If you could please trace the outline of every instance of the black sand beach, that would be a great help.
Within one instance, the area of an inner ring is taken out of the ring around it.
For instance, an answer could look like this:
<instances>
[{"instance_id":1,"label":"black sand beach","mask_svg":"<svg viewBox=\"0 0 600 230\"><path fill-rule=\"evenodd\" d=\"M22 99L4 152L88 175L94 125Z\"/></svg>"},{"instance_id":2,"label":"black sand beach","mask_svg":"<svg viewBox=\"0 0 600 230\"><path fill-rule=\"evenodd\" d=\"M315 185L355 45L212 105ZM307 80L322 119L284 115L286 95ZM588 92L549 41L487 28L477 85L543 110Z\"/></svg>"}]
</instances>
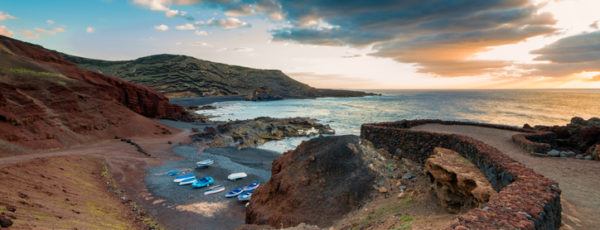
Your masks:
<instances>
[{"instance_id":1,"label":"black sand beach","mask_svg":"<svg viewBox=\"0 0 600 230\"><path fill-rule=\"evenodd\" d=\"M180 145L173 148L173 152L184 159L166 162L160 166L150 167L144 181L148 189L154 198L152 215L156 216L160 222L170 229L232 229L240 225L244 224L245 212L244 204L239 202L236 198L224 198L226 192L236 188L241 187L256 181L263 183L269 179L271 162L280 155L271 151L252 148L240 150L233 148L215 148L207 149L203 152L197 152L197 147ZM206 188L194 189L190 185L180 186L172 181L175 176L167 176L166 173L172 170L177 170L181 171L180 175L192 173L198 178L210 176L215 179L214 185L223 185L227 188L225 192L204 196ZM213 165L207 168L194 169L195 162L205 159L211 159L215 161ZM227 180L228 175L236 172L246 172L249 177L236 181Z\"/></svg>"}]
</instances>

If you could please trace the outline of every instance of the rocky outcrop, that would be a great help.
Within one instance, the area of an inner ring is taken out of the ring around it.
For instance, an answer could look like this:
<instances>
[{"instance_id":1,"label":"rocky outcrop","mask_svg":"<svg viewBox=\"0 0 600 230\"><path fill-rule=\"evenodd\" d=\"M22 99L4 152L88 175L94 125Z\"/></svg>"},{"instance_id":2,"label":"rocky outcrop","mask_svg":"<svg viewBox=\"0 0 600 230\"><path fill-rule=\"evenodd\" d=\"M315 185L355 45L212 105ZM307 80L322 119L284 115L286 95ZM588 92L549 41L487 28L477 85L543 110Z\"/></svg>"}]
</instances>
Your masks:
<instances>
[{"instance_id":1,"label":"rocky outcrop","mask_svg":"<svg viewBox=\"0 0 600 230\"><path fill-rule=\"evenodd\" d=\"M278 228L294 226L304 223L321 227L329 226L349 212L360 208L372 193L378 193L373 187L380 176L374 169L374 159L380 158L379 154L373 147L361 142L360 137L348 135L315 138L298 146L296 150L286 152L273 162L272 175L269 181L255 192L246 210L246 224L267 224Z\"/></svg>"},{"instance_id":2,"label":"rocky outcrop","mask_svg":"<svg viewBox=\"0 0 600 230\"><path fill-rule=\"evenodd\" d=\"M278 95L287 98L304 98L333 96L334 97L351 97L373 95L369 93L345 90L316 89L293 79L289 77L279 70L265 70L229 65L207 61L181 55L169 55L165 54L149 56L127 61L109 61L97 60L73 56L61 53L57 53L66 59L78 65L82 68L100 73L118 77L126 81L147 86L171 98L190 97L225 96L240 95L248 95L255 89L262 87L267 87L271 89L273 95Z\"/></svg>"},{"instance_id":3,"label":"rocky outcrop","mask_svg":"<svg viewBox=\"0 0 600 230\"><path fill-rule=\"evenodd\" d=\"M483 173L473 164L456 152L443 148L435 148L432 155L425 161L425 173L429 176L433 183L433 188L436 195L445 209L452 213L456 213L479 207L488 202L492 195L496 193Z\"/></svg>"},{"instance_id":4,"label":"rocky outcrop","mask_svg":"<svg viewBox=\"0 0 600 230\"><path fill-rule=\"evenodd\" d=\"M192 135L192 139L197 142L202 142L207 143L212 147L238 146L239 148L243 148L256 146L272 140L281 140L288 137L292 137L313 136L323 134L333 134L336 132L328 125L319 124L316 119L306 118L280 118L261 117L251 120L241 120L218 124L216 128L212 127L208 127L203 132Z\"/></svg>"},{"instance_id":5,"label":"rocky outcrop","mask_svg":"<svg viewBox=\"0 0 600 230\"><path fill-rule=\"evenodd\" d=\"M264 101L281 100L284 98L272 92L272 91L269 87L265 86L254 89L251 92L246 98L247 101Z\"/></svg>"},{"instance_id":6,"label":"rocky outcrop","mask_svg":"<svg viewBox=\"0 0 600 230\"><path fill-rule=\"evenodd\" d=\"M0 36L0 117L0 146L7 152L23 151L29 149L57 148L100 139L111 138L115 135L123 136L163 134L165 127L140 115L151 117L163 117L182 113L183 108L170 103L166 97L144 86L140 86L112 77L81 69L52 52L39 46Z\"/></svg>"},{"instance_id":7,"label":"rocky outcrop","mask_svg":"<svg viewBox=\"0 0 600 230\"><path fill-rule=\"evenodd\" d=\"M534 126L534 129L540 131L550 133L553 135L548 138L537 138L537 136L527 136L528 139L536 143L548 146L541 151L536 152L550 156L566 156L563 154L554 155L548 154L552 151L565 152L573 151L573 157L580 154L580 158L594 159L594 154L595 146L600 144L600 118L595 117L585 120L579 117L573 117L570 122L570 123L564 126Z\"/></svg>"}]
</instances>

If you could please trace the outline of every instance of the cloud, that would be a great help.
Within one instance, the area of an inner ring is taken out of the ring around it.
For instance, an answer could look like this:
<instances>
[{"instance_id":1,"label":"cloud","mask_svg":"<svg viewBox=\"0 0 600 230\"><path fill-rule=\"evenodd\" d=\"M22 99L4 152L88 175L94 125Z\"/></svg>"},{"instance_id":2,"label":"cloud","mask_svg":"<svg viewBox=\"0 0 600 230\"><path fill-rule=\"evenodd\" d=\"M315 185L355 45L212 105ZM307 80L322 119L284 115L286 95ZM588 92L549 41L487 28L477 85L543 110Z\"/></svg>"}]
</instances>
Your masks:
<instances>
[{"instance_id":1,"label":"cloud","mask_svg":"<svg viewBox=\"0 0 600 230\"><path fill-rule=\"evenodd\" d=\"M57 33L58 32L63 32L65 31L64 27L57 27L49 29L37 28L37 26L34 30L40 33L50 34L53 35Z\"/></svg>"},{"instance_id":2,"label":"cloud","mask_svg":"<svg viewBox=\"0 0 600 230\"><path fill-rule=\"evenodd\" d=\"M596 82L600 82L600 74L598 75L596 75L586 81Z\"/></svg>"},{"instance_id":3,"label":"cloud","mask_svg":"<svg viewBox=\"0 0 600 230\"><path fill-rule=\"evenodd\" d=\"M233 48L233 50L237 52L241 52L246 53L253 52L254 50L253 48L245 47L239 47L237 48Z\"/></svg>"},{"instance_id":4,"label":"cloud","mask_svg":"<svg viewBox=\"0 0 600 230\"><path fill-rule=\"evenodd\" d=\"M199 36L205 36L209 34L205 31L201 30L197 30L196 29L195 34Z\"/></svg>"},{"instance_id":5,"label":"cloud","mask_svg":"<svg viewBox=\"0 0 600 230\"><path fill-rule=\"evenodd\" d=\"M94 33L95 32L95 28L91 27L87 27L86 30L87 33Z\"/></svg>"},{"instance_id":6,"label":"cloud","mask_svg":"<svg viewBox=\"0 0 600 230\"><path fill-rule=\"evenodd\" d=\"M249 24L238 19L233 17L227 17L229 18L219 19L220 20L211 19L206 22L205 25L216 26L220 27L224 29L234 29L236 28L249 26Z\"/></svg>"},{"instance_id":7,"label":"cloud","mask_svg":"<svg viewBox=\"0 0 600 230\"><path fill-rule=\"evenodd\" d=\"M29 30L22 30L21 32L20 30L20 35L26 37L24 38L34 39L42 37L40 36L42 35L33 32Z\"/></svg>"},{"instance_id":8,"label":"cloud","mask_svg":"<svg viewBox=\"0 0 600 230\"><path fill-rule=\"evenodd\" d=\"M7 13L5 13L1 11L0 12L0 21L2 21L8 19L14 19L17 18Z\"/></svg>"},{"instance_id":9,"label":"cloud","mask_svg":"<svg viewBox=\"0 0 600 230\"><path fill-rule=\"evenodd\" d=\"M12 37L14 34L14 32L10 30L3 25L0 25L0 35L6 36L8 37Z\"/></svg>"},{"instance_id":10,"label":"cloud","mask_svg":"<svg viewBox=\"0 0 600 230\"><path fill-rule=\"evenodd\" d=\"M162 24L160 25L154 26L154 29L161 31L166 31L170 28L166 25Z\"/></svg>"},{"instance_id":11,"label":"cloud","mask_svg":"<svg viewBox=\"0 0 600 230\"><path fill-rule=\"evenodd\" d=\"M599 23L598 19L597 21L595 21L591 24L588 26L595 29L597 29L599 28L598 22Z\"/></svg>"},{"instance_id":12,"label":"cloud","mask_svg":"<svg viewBox=\"0 0 600 230\"><path fill-rule=\"evenodd\" d=\"M209 47L211 46L207 43L205 42L201 42L200 41L196 42L192 42L191 45L191 46L198 47Z\"/></svg>"},{"instance_id":13,"label":"cloud","mask_svg":"<svg viewBox=\"0 0 600 230\"><path fill-rule=\"evenodd\" d=\"M514 63L502 61L485 61L471 60L476 53L487 51L491 47L517 43L532 37L553 34L558 30L552 26L557 22L550 13L538 13L539 7L528 0L513 0L509 1L493 0L485 1L473 0L451 1L436 0L422 1L347 1L342 4L337 1L318 1L314 0L302 1L280 0L282 11L293 26L272 30L274 40L293 41L304 44L335 46L365 47L372 46L374 50L371 56L390 58L399 62L415 64L419 72L428 73L443 77L473 76L507 68Z\"/></svg>"},{"instance_id":14,"label":"cloud","mask_svg":"<svg viewBox=\"0 0 600 230\"><path fill-rule=\"evenodd\" d=\"M563 38L538 50L531 51L532 54L538 55L534 60L549 62L542 64L527 65L525 66L533 69L531 75L548 76L563 76L583 72L600 72L600 31L589 33L584 33Z\"/></svg>"},{"instance_id":15,"label":"cloud","mask_svg":"<svg viewBox=\"0 0 600 230\"><path fill-rule=\"evenodd\" d=\"M56 23L54 21L49 19L50 20L48 20L45 22L49 25L52 25Z\"/></svg>"},{"instance_id":16,"label":"cloud","mask_svg":"<svg viewBox=\"0 0 600 230\"><path fill-rule=\"evenodd\" d=\"M253 15L256 13L254 9L253 5L249 4L240 4L242 5L238 5L234 8L225 11L225 15L227 16L236 17Z\"/></svg>"},{"instance_id":17,"label":"cloud","mask_svg":"<svg viewBox=\"0 0 600 230\"><path fill-rule=\"evenodd\" d=\"M194 25L190 23L188 23L183 25L177 26L176 25L176 30L194 30L196 29Z\"/></svg>"},{"instance_id":18,"label":"cloud","mask_svg":"<svg viewBox=\"0 0 600 230\"><path fill-rule=\"evenodd\" d=\"M147 8L153 11L158 11L165 12L165 16L169 18L172 17L179 15L183 16L187 14L187 12L179 12L179 10L169 8L167 5L176 4L181 4L190 3L190 5L192 1L186 1L160 0L133 0L133 4L141 6Z\"/></svg>"}]
</instances>

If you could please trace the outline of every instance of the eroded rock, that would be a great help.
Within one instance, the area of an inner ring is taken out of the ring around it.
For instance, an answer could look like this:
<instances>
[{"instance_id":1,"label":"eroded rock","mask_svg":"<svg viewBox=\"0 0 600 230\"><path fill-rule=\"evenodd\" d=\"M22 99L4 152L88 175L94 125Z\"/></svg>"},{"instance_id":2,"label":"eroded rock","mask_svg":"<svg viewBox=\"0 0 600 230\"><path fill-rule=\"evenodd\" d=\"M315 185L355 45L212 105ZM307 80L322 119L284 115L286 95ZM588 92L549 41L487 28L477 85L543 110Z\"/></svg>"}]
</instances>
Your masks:
<instances>
[{"instance_id":1,"label":"eroded rock","mask_svg":"<svg viewBox=\"0 0 600 230\"><path fill-rule=\"evenodd\" d=\"M316 138L303 143L295 150L287 152L273 162L272 175L269 181L255 192L246 211L246 224L267 224L278 228L294 226L303 223L322 227L330 225L348 213L359 208L372 195L378 194L378 190L372 188L380 180L385 179L385 175L378 172L374 168L385 169L383 163L378 163L378 151L374 148L361 142L360 137L348 135ZM374 165L373 169L368 165Z\"/></svg>"},{"instance_id":2,"label":"eroded rock","mask_svg":"<svg viewBox=\"0 0 600 230\"><path fill-rule=\"evenodd\" d=\"M496 193L483 173L473 164L456 152L448 149L438 147L434 149L433 154L425 161L425 173L431 178L436 196L440 199L442 206L448 211L452 213L456 213L478 207L487 202Z\"/></svg>"}]
</instances>

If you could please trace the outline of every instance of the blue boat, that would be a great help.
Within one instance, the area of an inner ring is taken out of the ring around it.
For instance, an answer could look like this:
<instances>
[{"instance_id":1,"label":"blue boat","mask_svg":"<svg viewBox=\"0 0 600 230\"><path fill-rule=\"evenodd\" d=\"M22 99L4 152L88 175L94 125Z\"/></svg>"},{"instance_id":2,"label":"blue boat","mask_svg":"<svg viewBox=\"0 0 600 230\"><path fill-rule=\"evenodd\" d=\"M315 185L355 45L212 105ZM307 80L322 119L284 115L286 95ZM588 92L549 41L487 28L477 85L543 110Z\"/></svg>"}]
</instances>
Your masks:
<instances>
[{"instance_id":1,"label":"blue boat","mask_svg":"<svg viewBox=\"0 0 600 230\"><path fill-rule=\"evenodd\" d=\"M259 187L260 186L260 182L255 182L253 183L252 183L244 187L243 188L244 191L253 190Z\"/></svg>"},{"instance_id":2,"label":"blue boat","mask_svg":"<svg viewBox=\"0 0 600 230\"><path fill-rule=\"evenodd\" d=\"M245 201L249 201L251 199L252 193L246 192L241 193L243 194L238 195L238 200L243 202Z\"/></svg>"},{"instance_id":3,"label":"blue boat","mask_svg":"<svg viewBox=\"0 0 600 230\"><path fill-rule=\"evenodd\" d=\"M235 197L239 195L243 192L243 188L237 188L233 190L226 193L225 196L226 198L230 198Z\"/></svg>"},{"instance_id":4,"label":"blue boat","mask_svg":"<svg viewBox=\"0 0 600 230\"><path fill-rule=\"evenodd\" d=\"M176 177L173 181L174 182L180 182L187 179L191 178L195 178L195 175L193 174L186 174L188 175L184 175Z\"/></svg>"},{"instance_id":5,"label":"blue boat","mask_svg":"<svg viewBox=\"0 0 600 230\"><path fill-rule=\"evenodd\" d=\"M196 178L194 177L190 178L184 180L180 182L179 181L179 185L185 185L192 184L196 182Z\"/></svg>"},{"instance_id":6,"label":"blue boat","mask_svg":"<svg viewBox=\"0 0 600 230\"><path fill-rule=\"evenodd\" d=\"M179 174L179 171L177 170L174 170L170 171L166 174L169 176L174 176Z\"/></svg>"},{"instance_id":7,"label":"blue boat","mask_svg":"<svg viewBox=\"0 0 600 230\"><path fill-rule=\"evenodd\" d=\"M192 187L195 188L199 188L206 187L213 183L214 183L214 179L212 177L208 176L200 179L199 179L192 184Z\"/></svg>"},{"instance_id":8,"label":"blue boat","mask_svg":"<svg viewBox=\"0 0 600 230\"><path fill-rule=\"evenodd\" d=\"M221 192L225 190L225 187L222 185L215 185L217 186L212 186L208 188L209 189L204 192L204 195L208 195L217 193Z\"/></svg>"},{"instance_id":9,"label":"blue boat","mask_svg":"<svg viewBox=\"0 0 600 230\"><path fill-rule=\"evenodd\" d=\"M203 161L196 162L196 168L208 167L209 166L213 164L214 162L214 161L210 159L205 159L207 160L201 160Z\"/></svg>"}]
</instances>

